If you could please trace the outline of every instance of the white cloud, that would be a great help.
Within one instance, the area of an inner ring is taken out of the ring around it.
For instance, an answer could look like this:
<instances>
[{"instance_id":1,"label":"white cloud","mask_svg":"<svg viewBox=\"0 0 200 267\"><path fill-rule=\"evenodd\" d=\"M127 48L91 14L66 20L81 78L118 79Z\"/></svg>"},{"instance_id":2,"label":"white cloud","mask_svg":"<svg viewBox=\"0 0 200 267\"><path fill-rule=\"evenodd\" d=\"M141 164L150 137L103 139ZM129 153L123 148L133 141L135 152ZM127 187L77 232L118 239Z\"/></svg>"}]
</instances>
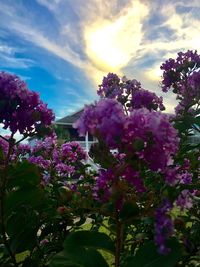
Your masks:
<instances>
[{"instance_id":1,"label":"white cloud","mask_svg":"<svg viewBox=\"0 0 200 267\"><path fill-rule=\"evenodd\" d=\"M34 61L30 59L26 58L18 58L13 55L13 56L8 55L1 53L0 54L0 67L3 68L29 68L29 67L34 65Z\"/></svg>"},{"instance_id":2,"label":"white cloud","mask_svg":"<svg viewBox=\"0 0 200 267\"><path fill-rule=\"evenodd\" d=\"M4 45L0 44L0 53L2 53L10 55L14 53L15 49L14 48L7 45Z\"/></svg>"},{"instance_id":3,"label":"white cloud","mask_svg":"<svg viewBox=\"0 0 200 267\"><path fill-rule=\"evenodd\" d=\"M36 0L41 5L47 7L51 13L58 22L59 28L59 34L54 38L37 23L32 19L30 11L27 17L19 16L20 12L15 12L24 6L0 4L1 10L9 20L9 24L4 22L4 26L13 31L22 38L42 48L77 67L88 77L92 80L95 86L101 81L103 75L110 71L114 71L121 75L125 74L131 78L133 75L139 77L151 88L157 88L158 83L161 73L159 69L160 64L170 56L175 56L178 51L190 49L200 49L200 37L199 33L200 25L200 18L196 11L200 6L199 0L167 2L134 0L125 1L109 0L89 0L85 1L81 0ZM153 27L158 35L154 38L150 38L152 31L152 23L150 23L155 13L162 18L160 25L156 24ZM71 21L65 13L67 6L70 7L76 16L76 21ZM178 6L189 7L192 9L186 13L179 13L177 8ZM1 46L0 51L4 49L5 54L13 51ZM169 30L173 33L173 37L163 29ZM149 66L147 58L153 63Z\"/></svg>"},{"instance_id":4,"label":"white cloud","mask_svg":"<svg viewBox=\"0 0 200 267\"><path fill-rule=\"evenodd\" d=\"M148 9L146 5L143 4L138 1L134 1L134 2L130 4L129 8L126 8L126 12L123 13L113 20L107 20L103 18L99 18L92 24L86 24L83 29L84 33L86 48L86 53L88 57L95 66L99 69L103 71L120 71L122 67L126 66L131 58L135 55L136 51L139 49L142 39L143 35L142 28L142 23L148 13Z\"/></svg>"}]
</instances>

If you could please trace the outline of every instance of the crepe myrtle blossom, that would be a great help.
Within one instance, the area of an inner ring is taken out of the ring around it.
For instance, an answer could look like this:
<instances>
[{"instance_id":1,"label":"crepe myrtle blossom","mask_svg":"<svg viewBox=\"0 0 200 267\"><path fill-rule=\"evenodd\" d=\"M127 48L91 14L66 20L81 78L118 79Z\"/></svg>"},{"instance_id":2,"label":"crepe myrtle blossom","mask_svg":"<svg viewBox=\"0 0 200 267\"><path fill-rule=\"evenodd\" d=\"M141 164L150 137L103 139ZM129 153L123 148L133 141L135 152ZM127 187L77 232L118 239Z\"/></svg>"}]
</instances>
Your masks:
<instances>
[{"instance_id":1,"label":"crepe myrtle blossom","mask_svg":"<svg viewBox=\"0 0 200 267\"><path fill-rule=\"evenodd\" d=\"M52 110L47 108L47 105L42 102L39 98L38 94L32 91L27 88L27 84L15 75L4 72L0 72L0 123L2 123L4 129L9 129L14 135L17 131L21 134L28 136L39 132L50 125L54 117Z\"/></svg>"},{"instance_id":2,"label":"crepe myrtle blossom","mask_svg":"<svg viewBox=\"0 0 200 267\"><path fill-rule=\"evenodd\" d=\"M105 202L112 198L113 194L115 195L118 186L116 185L120 184L123 184L129 186L131 186L137 194L144 193L146 190L142 179L140 176L139 172L133 169L132 166L126 166L126 168L121 168L124 163L123 161L122 164L117 165L116 164L115 169L110 168L108 169L100 169L96 179L95 184L93 190L93 195L97 200L101 202ZM121 190L119 185L119 190L121 194L124 194L123 190ZM120 200L123 201L123 198ZM123 169L122 171L119 169Z\"/></svg>"},{"instance_id":3,"label":"crepe myrtle blossom","mask_svg":"<svg viewBox=\"0 0 200 267\"><path fill-rule=\"evenodd\" d=\"M78 129L80 135L83 136L88 132L93 135L97 137L103 138L108 145L113 149L117 148L117 142L121 139L123 131L123 123L125 119L125 115L124 113L123 106L117 100L113 99L102 99L94 105L86 106L85 110L78 121L73 126Z\"/></svg>"},{"instance_id":4,"label":"crepe myrtle blossom","mask_svg":"<svg viewBox=\"0 0 200 267\"><path fill-rule=\"evenodd\" d=\"M115 98L121 96L123 93L123 89L121 85L120 84L120 79L117 75L113 73L109 73L106 77L104 77L101 85L99 85L99 90L97 92L98 95L103 98Z\"/></svg>"},{"instance_id":5,"label":"crepe myrtle blossom","mask_svg":"<svg viewBox=\"0 0 200 267\"><path fill-rule=\"evenodd\" d=\"M169 185L173 186L179 184L191 184L192 182L193 174L189 172L190 166L190 162L186 157L182 165L175 165L167 166L167 168L163 171L165 182Z\"/></svg>"},{"instance_id":6,"label":"crepe myrtle blossom","mask_svg":"<svg viewBox=\"0 0 200 267\"><path fill-rule=\"evenodd\" d=\"M117 99L117 101L121 103L126 109L130 111L134 109L138 109L144 107L150 110L164 110L165 108L163 104L163 100L162 97L158 97L155 93L149 91L142 88L140 82L134 79L133 80L129 80L124 77L120 79L116 74L110 73L105 77L104 77L101 85L99 85L99 89L97 92L100 97L106 99L104 98L111 99Z\"/></svg>"},{"instance_id":7,"label":"crepe myrtle blossom","mask_svg":"<svg viewBox=\"0 0 200 267\"><path fill-rule=\"evenodd\" d=\"M169 91L171 87L176 90L178 94L184 94L183 88L177 86L182 85L181 81L182 81L186 78L190 77L191 74L200 67L200 55L197 54L197 51L188 50L187 52L183 53L184 52L179 52L177 58L175 59L170 58L170 59L165 61L161 66L160 69L163 70L163 74L162 87L163 91L165 92Z\"/></svg>"},{"instance_id":8,"label":"crepe myrtle blossom","mask_svg":"<svg viewBox=\"0 0 200 267\"><path fill-rule=\"evenodd\" d=\"M114 173L112 169L106 169L108 170L101 169L100 168L98 177L97 177L95 186L93 188L93 197L99 201L104 202L108 201L111 195L111 187L113 183L116 179L116 175Z\"/></svg>"},{"instance_id":9,"label":"crepe myrtle blossom","mask_svg":"<svg viewBox=\"0 0 200 267\"><path fill-rule=\"evenodd\" d=\"M188 50L188 51L184 53L182 52L178 53L177 59L171 59L171 58L161 65L163 66L159 67L163 70L163 78L161 84L163 92L168 92L171 88L176 95L177 93L177 99L179 100L179 104L176 110L176 114L178 115L183 113L186 108L187 112L193 105L198 104L200 97L200 55L197 54L197 51Z\"/></svg>"},{"instance_id":10,"label":"crepe myrtle blossom","mask_svg":"<svg viewBox=\"0 0 200 267\"><path fill-rule=\"evenodd\" d=\"M61 145L58 145L57 139L56 135L46 137L44 140L38 140L35 144L31 149L30 156L28 157L28 161L38 166L43 172L43 180L45 184L51 181L51 174L53 170L53 175L55 179L58 178L66 178L74 174L76 170L80 167L80 162L87 159L87 155L78 142L73 142L65 143Z\"/></svg>"},{"instance_id":11,"label":"crepe myrtle blossom","mask_svg":"<svg viewBox=\"0 0 200 267\"><path fill-rule=\"evenodd\" d=\"M145 108L134 110L128 115L125 114L123 110L122 105L113 99L102 99L94 105L87 106L79 120L75 123L75 127L78 128L79 134L84 135L88 132L98 138L104 140L107 145L112 149L119 149L120 153L135 153L148 164L151 169L154 170L163 169L171 158L177 151L179 142L176 131L170 122L168 116L159 112L151 112ZM143 148L139 151L133 147L136 140L141 140L143 143Z\"/></svg>"},{"instance_id":12,"label":"crepe myrtle blossom","mask_svg":"<svg viewBox=\"0 0 200 267\"><path fill-rule=\"evenodd\" d=\"M167 254L171 251L170 250L167 246L166 243L169 238L173 233L174 231L174 227L173 222L169 214L169 213L173 206L169 201L168 199L164 199L162 205L158 208L157 209L155 215L155 242L158 246L158 249L161 254Z\"/></svg>"},{"instance_id":13,"label":"crepe myrtle blossom","mask_svg":"<svg viewBox=\"0 0 200 267\"><path fill-rule=\"evenodd\" d=\"M192 208L194 204L194 196L196 195L197 191L195 190L188 190L186 189L182 191L177 198L175 202L177 207L179 207L182 211L184 210L188 210Z\"/></svg>"},{"instance_id":14,"label":"crepe myrtle blossom","mask_svg":"<svg viewBox=\"0 0 200 267\"><path fill-rule=\"evenodd\" d=\"M161 97L159 97L154 93L147 90L142 89L140 90L139 90L132 92L132 96L130 100L129 109L131 111L135 109L146 108L151 111L152 110L158 110L158 109L162 111L166 109L165 108L163 104L163 98Z\"/></svg>"},{"instance_id":15,"label":"crepe myrtle blossom","mask_svg":"<svg viewBox=\"0 0 200 267\"><path fill-rule=\"evenodd\" d=\"M128 117L127 115L124 125L124 130L121 141L120 148L122 150L127 154L133 154L137 155L139 159L143 160L149 167L152 171L164 170L165 168L171 160L173 155L175 155L178 150L179 140L177 133L172 124L171 124L167 115L160 112L151 112L144 108L132 111Z\"/></svg>"}]
</instances>

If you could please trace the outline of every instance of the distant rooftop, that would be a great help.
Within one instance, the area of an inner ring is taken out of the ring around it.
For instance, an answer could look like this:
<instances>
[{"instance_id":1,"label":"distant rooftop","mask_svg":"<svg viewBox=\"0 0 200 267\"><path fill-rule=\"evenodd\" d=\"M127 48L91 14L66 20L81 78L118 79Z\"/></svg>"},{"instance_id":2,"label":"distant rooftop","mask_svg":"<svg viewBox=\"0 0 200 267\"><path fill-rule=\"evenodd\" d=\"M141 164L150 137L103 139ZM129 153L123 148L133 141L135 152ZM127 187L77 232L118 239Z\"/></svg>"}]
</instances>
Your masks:
<instances>
[{"instance_id":1,"label":"distant rooftop","mask_svg":"<svg viewBox=\"0 0 200 267\"><path fill-rule=\"evenodd\" d=\"M79 119L84 109L82 109L70 115L64 117L56 121L55 124L66 124L71 125Z\"/></svg>"}]
</instances>

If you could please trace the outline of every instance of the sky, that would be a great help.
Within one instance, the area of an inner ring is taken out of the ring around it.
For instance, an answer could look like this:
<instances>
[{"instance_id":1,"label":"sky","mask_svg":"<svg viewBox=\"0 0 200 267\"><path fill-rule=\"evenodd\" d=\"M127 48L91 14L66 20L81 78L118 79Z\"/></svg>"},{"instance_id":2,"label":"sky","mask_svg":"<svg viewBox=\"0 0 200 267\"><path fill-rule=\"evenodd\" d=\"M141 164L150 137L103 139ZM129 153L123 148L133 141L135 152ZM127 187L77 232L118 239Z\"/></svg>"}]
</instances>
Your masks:
<instances>
[{"instance_id":1,"label":"sky","mask_svg":"<svg viewBox=\"0 0 200 267\"><path fill-rule=\"evenodd\" d=\"M0 0L0 71L7 71L16 74L26 81L30 89L38 92L41 98L48 106L54 110L57 119L67 115L80 109L86 104L91 103L98 98L96 92L103 77L109 72L113 72L121 76L125 76L130 79L138 79L144 88L155 92L159 95L163 95L159 85L161 73L160 66L166 59L176 56L177 52L190 49L200 51L200 0L194 0L172 0L36 0ZM168 112L172 112L176 100L172 94L164 94L164 101Z\"/></svg>"}]
</instances>

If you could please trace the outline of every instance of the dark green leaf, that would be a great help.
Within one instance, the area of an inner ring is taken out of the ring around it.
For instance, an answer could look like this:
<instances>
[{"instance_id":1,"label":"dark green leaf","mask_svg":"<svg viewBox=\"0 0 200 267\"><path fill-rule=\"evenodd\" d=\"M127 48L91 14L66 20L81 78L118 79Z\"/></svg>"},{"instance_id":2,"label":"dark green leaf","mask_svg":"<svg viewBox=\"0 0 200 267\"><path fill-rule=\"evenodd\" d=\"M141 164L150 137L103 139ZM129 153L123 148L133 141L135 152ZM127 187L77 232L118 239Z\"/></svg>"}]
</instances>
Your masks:
<instances>
[{"instance_id":1,"label":"dark green leaf","mask_svg":"<svg viewBox=\"0 0 200 267\"><path fill-rule=\"evenodd\" d=\"M139 209L136 203L129 201L130 202L126 202L124 203L120 212L120 219L125 220L133 217L137 215L138 215L139 211Z\"/></svg>"},{"instance_id":2,"label":"dark green leaf","mask_svg":"<svg viewBox=\"0 0 200 267\"><path fill-rule=\"evenodd\" d=\"M22 161L24 162L19 162L15 165L10 168L9 173L9 180L7 184L7 188L20 187L38 185L40 182L40 178L38 168L34 165L26 161Z\"/></svg>"},{"instance_id":3,"label":"dark green leaf","mask_svg":"<svg viewBox=\"0 0 200 267\"><path fill-rule=\"evenodd\" d=\"M151 241L147 243L138 250L135 256L129 258L124 266L125 267L133 267L131 266L138 267L174 267L181 258L181 249L179 244L177 240L173 239L169 241L168 246L171 250L171 251L168 255L164 255L160 254L157 252L157 248L153 241Z\"/></svg>"},{"instance_id":4,"label":"dark green leaf","mask_svg":"<svg viewBox=\"0 0 200 267\"><path fill-rule=\"evenodd\" d=\"M115 249L114 248L114 244L112 240L104 233L97 232L91 231L76 231L78 232L71 233L65 241L64 246L66 249L70 249L72 247L76 248L78 246L86 247L87 248L102 249L107 251L111 253L114 253Z\"/></svg>"},{"instance_id":5,"label":"dark green leaf","mask_svg":"<svg viewBox=\"0 0 200 267\"><path fill-rule=\"evenodd\" d=\"M60 253L55 256L52 261L50 267L65 266L71 266L66 264L71 262L75 265L70 265L72 266L93 267L99 266L104 267L109 267L102 255L97 251L98 249L105 250L111 253L114 253L114 245L112 241L106 234L97 232L89 231L76 231L78 232L71 233L65 241L64 244L64 250Z\"/></svg>"}]
</instances>

